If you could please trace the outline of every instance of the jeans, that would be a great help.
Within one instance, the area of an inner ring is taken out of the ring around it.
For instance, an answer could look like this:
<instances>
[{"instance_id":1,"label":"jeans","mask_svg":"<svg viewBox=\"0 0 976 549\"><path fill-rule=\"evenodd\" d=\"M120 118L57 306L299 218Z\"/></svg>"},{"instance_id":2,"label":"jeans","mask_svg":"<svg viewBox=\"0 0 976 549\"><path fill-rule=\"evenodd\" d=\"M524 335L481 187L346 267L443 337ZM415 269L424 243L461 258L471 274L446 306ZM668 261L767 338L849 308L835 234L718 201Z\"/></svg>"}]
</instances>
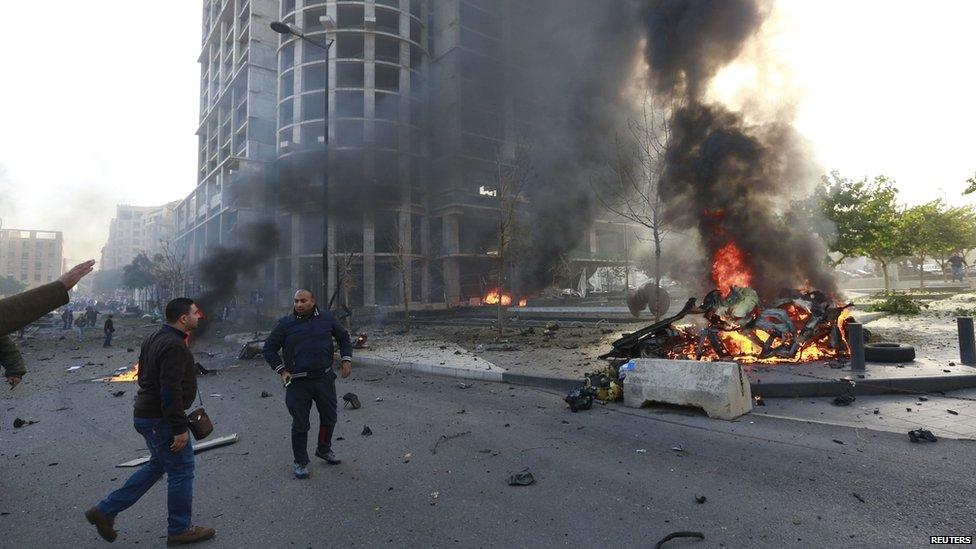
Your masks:
<instances>
[{"instance_id":1,"label":"jeans","mask_svg":"<svg viewBox=\"0 0 976 549\"><path fill-rule=\"evenodd\" d=\"M150 419L134 418L135 429L145 438L150 454L150 460L132 475L121 488L114 491L96 506L105 514L112 517L136 503L165 473L168 478L168 533L173 534L182 533L191 527L192 501L192 490L194 474L194 455L189 438L185 447L179 452L173 453L170 449L173 439L172 429L164 419Z\"/></svg>"},{"instance_id":2,"label":"jeans","mask_svg":"<svg viewBox=\"0 0 976 549\"><path fill-rule=\"evenodd\" d=\"M105 339L103 345L103 347L110 347L112 342L113 332L106 332L105 335Z\"/></svg>"},{"instance_id":3,"label":"jeans","mask_svg":"<svg viewBox=\"0 0 976 549\"><path fill-rule=\"evenodd\" d=\"M337 403L335 381L335 373L330 371L325 377L316 379L302 378L293 379L286 391L286 404L293 419L292 428L292 445L295 464L307 465L309 461L307 450L307 437L310 426L309 417L312 403L315 403L320 419L317 449L323 453L330 451L333 432L337 419Z\"/></svg>"}]
</instances>

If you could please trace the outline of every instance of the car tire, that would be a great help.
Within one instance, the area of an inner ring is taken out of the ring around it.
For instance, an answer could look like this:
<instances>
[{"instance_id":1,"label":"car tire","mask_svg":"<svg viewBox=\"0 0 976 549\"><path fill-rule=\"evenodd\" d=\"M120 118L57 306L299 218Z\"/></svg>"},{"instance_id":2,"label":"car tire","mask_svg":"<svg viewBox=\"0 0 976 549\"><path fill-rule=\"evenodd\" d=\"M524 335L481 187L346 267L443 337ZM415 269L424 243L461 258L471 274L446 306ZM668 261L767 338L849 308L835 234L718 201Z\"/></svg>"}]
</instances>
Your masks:
<instances>
[{"instance_id":1,"label":"car tire","mask_svg":"<svg viewBox=\"0 0 976 549\"><path fill-rule=\"evenodd\" d=\"M910 362L915 360L916 356L915 350L913 346L899 343L869 343L864 345L865 360L871 362L894 363Z\"/></svg>"}]
</instances>

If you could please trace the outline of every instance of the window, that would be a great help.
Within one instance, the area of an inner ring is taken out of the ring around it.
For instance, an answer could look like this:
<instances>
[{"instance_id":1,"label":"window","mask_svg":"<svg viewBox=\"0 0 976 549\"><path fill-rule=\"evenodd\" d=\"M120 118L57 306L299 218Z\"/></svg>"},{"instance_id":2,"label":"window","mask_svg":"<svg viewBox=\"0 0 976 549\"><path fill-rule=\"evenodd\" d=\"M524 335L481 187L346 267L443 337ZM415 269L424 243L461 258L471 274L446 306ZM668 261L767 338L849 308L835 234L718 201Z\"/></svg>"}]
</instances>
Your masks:
<instances>
[{"instance_id":1,"label":"window","mask_svg":"<svg viewBox=\"0 0 976 549\"><path fill-rule=\"evenodd\" d=\"M294 65L295 56L294 48L295 50L295 42L293 41L285 45L281 50L281 61L280 70L284 71Z\"/></svg>"},{"instance_id":2,"label":"window","mask_svg":"<svg viewBox=\"0 0 976 549\"><path fill-rule=\"evenodd\" d=\"M375 58L378 60L399 63L400 57L400 40L392 37L377 35L375 41Z\"/></svg>"},{"instance_id":3,"label":"window","mask_svg":"<svg viewBox=\"0 0 976 549\"><path fill-rule=\"evenodd\" d=\"M375 95L375 117L378 119L397 121L399 120L399 110L400 99L398 95L389 94L378 92Z\"/></svg>"},{"instance_id":4,"label":"window","mask_svg":"<svg viewBox=\"0 0 976 549\"><path fill-rule=\"evenodd\" d=\"M302 74L302 90L306 91L321 90L325 88L326 80L326 69L327 65L323 63L313 65L304 67Z\"/></svg>"},{"instance_id":5,"label":"window","mask_svg":"<svg viewBox=\"0 0 976 549\"><path fill-rule=\"evenodd\" d=\"M337 91L335 94L335 108L337 117L351 117L360 118L364 116L364 97L361 91Z\"/></svg>"},{"instance_id":6,"label":"window","mask_svg":"<svg viewBox=\"0 0 976 549\"><path fill-rule=\"evenodd\" d=\"M336 38L336 44L337 58L363 59L364 55L364 35L357 33L353 34L343 33Z\"/></svg>"},{"instance_id":7,"label":"window","mask_svg":"<svg viewBox=\"0 0 976 549\"><path fill-rule=\"evenodd\" d=\"M323 48L313 44L303 41L303 62L307 63L311 62L322 61L326 60L326 50Z\"/></svg>"},{"instance_id":8,"label":"window","mask_svg":"<svg viewBox=\"0 0 976 549\"><path fill-rule=\"evenodd\" d=\"M314 122L310 123L304 123L301 128L301 139L302 145L308 148L312 148L321 147L324 141L323 129L324 125L320 122Z\"/></svg>"},{"instance_id":9,"label":"window","mask_svg":"<svg viewBox=\"0 0 976 549\"><path fill-rule=\"evenodd\" d=\"M306 94L302 96L302 120L324 119L326 108L324 103L325 99L325 94L321 92Z\"/></svg>"},{"instance_id":10,"label":"window","mask_svg":"<svg viewBox=\"0 0 976 549\"><path fill-rule=\"evenodd\" d=\"M422 43L422 28L420 23L415 20L411 19L410 24L410 40L417 43Z\"/></svg>"},{"instance_id":11,"label":"window","mask_svg":"<svg viewBox=\"0 0 976 549\"><path fill-rule=\"evenodd\" d=\"M399 34L399 13L384 9L375 9L376 21L376 30L395 34Z\"/></svg>"},{"instance_id":12,"label":"window","mask_svg":"<svg viewBox=\"0 0 976 549\"><path fill-rule=\"evenodd\" d=\"M423 51L420 47L411 44L410 49L410 66L412 69L419 70L423 63Z\"/></svg>"},{"instance_id":13,"label":"window","mask_svg":"<svg viewBox=\"0 0 976 549\"><path fill-rule=\"evenodd\" d=\"M336 138L340 146L363 146L364 142L363 127L363 122L360 120L341 120L336 123L337 133Z\"/></svg>"},{"instance_id":14,"label":"window","mask_svg":"<svg viewBox=\"0 0 976 549\"><path fill-rule=\"evenodd\" d=\"M280 98L285 98L294 94L294 71L290 71L282 74L280 81Z\"/></svg>"},{"instance_id":15,"label":"window","mask_svg":"<svg viewBox=\"0 0 976 549\"><path fill-rule=\"evenodd\" d=\"M376 121L374 133L376 146L380 148L389 149L397 149L399 141L399 124Z\"/></svg>"},{"instance_id":16,"label":"window","mask_svg":"<svg viewBox=\"0 0 976 549\"><path fill-rule=\"evenodd\" d=\"M375 68L375 87L380 90L399 91L399 68L386 65L377 64Z\"/></svg>"},{"instance_id":17,"label":"window","mask_svg":"<svg viewBox=\"0 0 976 549\"><path fill-rule=\"evenodd\" d=\"M364 85L364 68L362 63L341 62L336 64L336 71L337 87L357 87L362 88Z\"/></svg>"},{"instance_id":18,"label":"window","mask_svg":"<svg viewBox=\"0 0 976 549\"><path fill-rule=\"evenodd\" d=\"M279 104L279 126L285 126L294 123L294 105L292 99L288 99Z\"/></svg>"},{"instance_id":19,"label":"window","mask_svg":"<svg viewBox=\"0 0 976 549\"><path fill-rule=\"evenodd\" d=\"M363 28L364 18L364 8L360 5L337 5L337 24L338 28Z\"/></svg>"}]
</instances>

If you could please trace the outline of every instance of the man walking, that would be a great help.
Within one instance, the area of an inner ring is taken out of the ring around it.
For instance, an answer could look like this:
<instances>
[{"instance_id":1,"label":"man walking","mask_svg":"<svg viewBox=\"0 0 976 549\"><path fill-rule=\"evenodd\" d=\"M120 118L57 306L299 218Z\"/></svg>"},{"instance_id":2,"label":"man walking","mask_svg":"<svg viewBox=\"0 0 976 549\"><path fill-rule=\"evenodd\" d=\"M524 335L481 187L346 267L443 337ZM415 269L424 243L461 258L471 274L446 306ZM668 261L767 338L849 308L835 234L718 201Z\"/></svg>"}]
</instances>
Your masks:
<instances>
[{"instance_id":1,"label":"man walking","mask_svg":"<svg viewBox=\"0 0 976 549\"><path fill-rule=\"evenodd\" d=\"M114 327L113 316L112 314L108 314L103 326L103 330L105 337L103 347L111 347L112 338L115 330Z\"/></svg>"},{"instance_id":2,"label":"man walking","mask_svg":"<svg viewBox=\"0 0 976 549\"><path fill-rule=\"evenodd\" d=\"M964 267L968 265L964 258L959 253L954 253L947 261L950 265L953 283L954 281L964 282Z\"/></svg>"},{"instance_id":3,"label":"man walking","mask_svg":"<svg viewBox=\"0 0 976 549\"><path fill-rule=\"evenodd\" d=\"M131 476L122 487L85 512L88 522L95 525L100 536L110 542L115 540L114 520L117 514L135 504L165 473L168 478L168 544L192 543L210 539L215 535L215 529L191 525L192 489L194 474L194 454L190 443L185 412L192 404L197 394L194 360L187 344L188 333L197 327L200 313L193 301L187 298L176 298L166 305L166 324L143 341L139 356L138 389L134 409L134 427L146 440L151 459Z\"/></svg>"},{"instance_id":4,"label":"man walking","mask_svg":"<svg viewBox=\"0 0 976 549\"><path fill-rule=\"evenodd\" d=\"M315 455L333 465L341 463L330 448L334 429L337 420L336 375L333 369L334 340L338 343L341 355L340 375L346 379L351 373L352 346L349 334L329 311L320 311L316 306L313 292L300 288L294 295L294 311L280 320L266 340L262 352L269 365L279 374L286 389L286 404L292 417L292 442L294 461L294 477L301 479L309 479L307 444L307 437L310 426L309 416L312 403L316 405L320 420L320 425Z\"/></svg>"},{"instance_id":5,"label":"man walking","mask_svg":"<svg viewBox=\"0 0 976 549\"><path fill-rule=\"evenodd\" d=\"M63 311L61 316L62 320L62 330L66 330L70 329L73 324L73 313L70 306L66 306Z\"/></svg>"}]
</instances>

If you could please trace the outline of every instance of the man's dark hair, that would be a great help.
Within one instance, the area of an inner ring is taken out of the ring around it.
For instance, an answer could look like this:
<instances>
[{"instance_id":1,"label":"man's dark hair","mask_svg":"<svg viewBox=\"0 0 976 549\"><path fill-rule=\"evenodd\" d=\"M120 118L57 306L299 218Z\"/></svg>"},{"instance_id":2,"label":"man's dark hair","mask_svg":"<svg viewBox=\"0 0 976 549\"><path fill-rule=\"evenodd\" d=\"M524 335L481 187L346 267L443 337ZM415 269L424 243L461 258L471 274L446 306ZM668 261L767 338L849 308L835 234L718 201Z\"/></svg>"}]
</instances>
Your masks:
<instances>
[{"instance_id":1,"label":"man's dark hair","mask_svg":"<svg viewBox=\"0 0 976 549\"><path fill-rule=\"evenodd\" d=\"M168 322L177 322L181 316L189 314L194 301L191 299L184 297L172 299L167 305L165 311L165 317Z\"/></svg>"}]
</instances>

